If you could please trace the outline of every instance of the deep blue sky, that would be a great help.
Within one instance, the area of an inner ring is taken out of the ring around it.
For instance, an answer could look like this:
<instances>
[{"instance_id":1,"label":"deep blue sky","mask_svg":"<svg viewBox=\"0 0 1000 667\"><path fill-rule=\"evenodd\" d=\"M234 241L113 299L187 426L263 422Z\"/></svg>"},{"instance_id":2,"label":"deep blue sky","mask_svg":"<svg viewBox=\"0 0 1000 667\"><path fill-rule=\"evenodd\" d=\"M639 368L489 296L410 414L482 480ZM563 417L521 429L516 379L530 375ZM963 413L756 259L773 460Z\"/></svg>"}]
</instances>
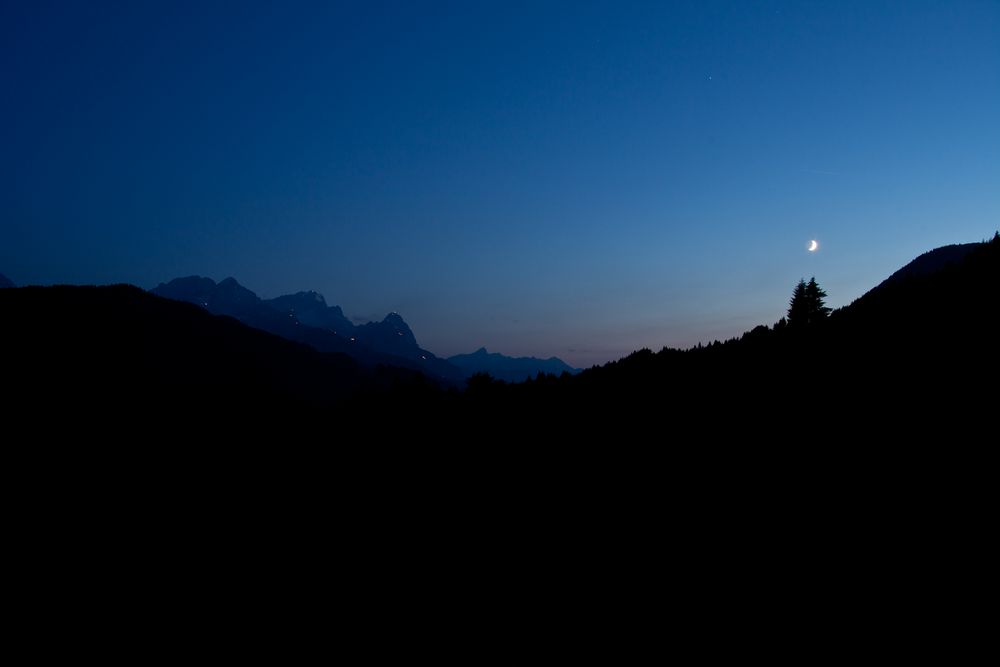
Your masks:
<instances>
[{"instance_id":1,"label":"deep blue sky","mask_svg":"<svg viewBox=\"0 0 1000 667\"><path fill-rule=\"evenodd\" d=\"M4 3L0 17L0 270L19 284L131 282L147 288L179 275L233 276L263 296L315 288L353 317L376 318L397 309L425 347L444 356L485 346L509 354L557 355L579 366L606 361L643 346L682 345L724 337L779 319L797 279L815 274L834 306L848 303L915 255L942 244L980 240L1000 226L1000 1L878 2L467 2L32 2ZM814 256L804 250L812 237L822 244Z\"/></svg>"}]
</instances>

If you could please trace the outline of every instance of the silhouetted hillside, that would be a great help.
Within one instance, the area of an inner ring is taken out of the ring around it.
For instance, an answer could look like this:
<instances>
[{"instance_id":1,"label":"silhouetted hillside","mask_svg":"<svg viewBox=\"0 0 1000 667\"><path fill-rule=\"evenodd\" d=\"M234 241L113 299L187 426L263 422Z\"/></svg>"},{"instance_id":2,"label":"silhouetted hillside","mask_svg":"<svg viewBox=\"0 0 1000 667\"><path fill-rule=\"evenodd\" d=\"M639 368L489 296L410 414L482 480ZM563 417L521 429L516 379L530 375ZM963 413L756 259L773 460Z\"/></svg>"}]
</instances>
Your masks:
<instances>
[{"instance_id":1,"label":"silhouetted hillside","mask_svg":"<svg viewBox=\"0 0 1000 667\"><path fill-rule=\"evenodd\" d=\"M997 399L992 385L999 369L995 342L1000 339L1000 238L964 249L958 262L921 263L927 270L908 271L835 312L825 321L801 328L759 326L737 338L687 350L638 351L623 359L569 378L548 377L525 385L506 386L481 375L473 378L467 395L471 411L479 415L519 413L541 421L561 415L565 424L629 432L634 428L651 432L657 440L669 439L683 425L685 443L755 432L759 437L801 441L805 445L823 437L847 436L864 423L870 437L891 438L923 434L954 437L973 428L976 420L994 412Z\"/></svg>"},{"instance_id":2,"label":"silhouetted hillside","mask_svg":"<svg viewBox=\"0 0 1000 667\"><path fill-rule=\"evenodd\" d=\"M892 274L875 289L879 289L883 285L908 278L931 274L939 271L950 265L960 263L971 252L978 248L983 244L973 243L967 244L956 244L945 246L926 252Z\"/></svg>"},{"instance_id":3,"label":"silhouetted hillside","mask_svg":"<svg viewBox=\"0 0 1000 667\"><path fill-rule=\"evenodd\" d=\"M4 275L0 273L0 289L5 288L13 288L17 286L14 283Z\"/></svg>"},{"instance_id":4,"label":"silhouetted hillside","mask_svg":"<svg viewBox=\"0 0 1000 667\"><path fill-rule=\"evenodd\" d=\"M0 332L0 348L5 386L12 390L10 398L25 414L73 415L99 426L129 423L141 417L159 422L202 423L217 427L226 425L235 432L251 431L254 423L289 415L313 421L316 410L334 410L347 399L361 393L385 391L396 384L422 382L416 373L394 369L366 370L346 355L326 353L244 325L231 318L214 316L192 305L158 297L131 286L104 287L32 287L0 291L0 312L5 313L5 325ZM38 427L67 425L60 417Z\"/></svg>"},{"instance_id":5,"label":"silhouetted hillside","mask_svg":"<svg viewBox=\"0 0 1000 667\"><path fill-rule=\"evenodd\" d=\"M560 375L564 372L572 374L579 372L558 358L540 359L532 357L523 357L515 358L496 353L489 353L485 348L481 348L474 353L453 356L446 359L451 363L460 368L469 376L479 373L487 373L497 379L509 382L520 382L526 379L536 377L539 373L544 374Z\"/></svg>"}]
</instances>

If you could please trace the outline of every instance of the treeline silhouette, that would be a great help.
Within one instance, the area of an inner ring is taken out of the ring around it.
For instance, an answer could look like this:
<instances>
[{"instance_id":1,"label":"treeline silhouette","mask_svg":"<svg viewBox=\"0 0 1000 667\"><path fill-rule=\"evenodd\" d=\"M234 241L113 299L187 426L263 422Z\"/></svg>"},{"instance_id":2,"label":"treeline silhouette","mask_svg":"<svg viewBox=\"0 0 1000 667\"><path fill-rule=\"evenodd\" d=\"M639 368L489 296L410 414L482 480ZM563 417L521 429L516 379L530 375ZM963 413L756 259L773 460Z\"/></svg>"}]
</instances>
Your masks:
<instances>
[{"instance_id":1,"label":"treeline silhouette","mask_svg":"<svg viewBox=\"0 0 1000 667\"><path fill-rule=\"evenodd\" d=\"M878 286L848 306L828 314L816 279L796 285L788 316L772 326L758 326L737 338L688 349L640 350L619 361L586 371L576 377L542 377L522 385L504 385L486 377L473 378L466 396L470 409L488 423L491 415L530 414L527 421L572 431L653 432L668 440L685 431L684 441L710 440L719 435L738 439L756 434L769 440L813 442L825 435L852 437L851 431L862 428L889 438L933 430L952 435L974 428L977 419L995 411L996 395L989 380L998 370L996 343L1000 338L1000 237L968 251L960 261L948 263L932 273L909 273Z\"/></svg>"},{"instance_id":2,"label":"treeline silhouette","mask_svg":"<svg viewBox=\"0 0 1000 667\"><path fill-rule=\"evenodd\" d=\"M28 288L0 290L0 307L7 317L2 342L12 415L72 414L70 422L111 433L146 428L211 428L239 433L295 434L322 422L338 438L371 430L406 437L427 433L442 440L476 439L477 434L517 442L526 438L559 440L594 435L610 439L628 438L691 442L758 433L767 438L807 441L827 432L845 435L865 419L886 436L916 430L923 421L961 429L961 416L991 410L996 396L982 385L996 370L1000 239L962 251L938 250L950 260L934 268L933 256L916 260L923 270L905 270L846 307L830 313L816 278L795 285L787 316L772 326L758 326L737 338L688 349L640 350L620 360L575 375L543 375L512 385L481 374L471 378L465 391L444 387L413 371L383 366L369 371L342 354L325 354L185 304L162 299L129 286ZM43 429L64 426L67 421L36 419Z\"/></svg>"}]
</instances>

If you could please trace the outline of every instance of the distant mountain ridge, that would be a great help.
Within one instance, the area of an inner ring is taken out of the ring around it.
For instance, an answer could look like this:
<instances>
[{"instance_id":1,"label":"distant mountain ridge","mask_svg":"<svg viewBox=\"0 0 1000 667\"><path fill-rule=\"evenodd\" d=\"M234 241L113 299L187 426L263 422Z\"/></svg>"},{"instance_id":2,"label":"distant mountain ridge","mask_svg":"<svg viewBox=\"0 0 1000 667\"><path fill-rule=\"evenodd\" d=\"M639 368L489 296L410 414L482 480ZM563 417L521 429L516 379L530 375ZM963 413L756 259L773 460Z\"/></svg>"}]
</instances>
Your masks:
<instances>
[{"instance_id":1,"label":"distant mountain ridge","mask_svg":"<svg viewBox=\"0 0 1000 667\"><path fill-rule=\"evenodd\" d=\"M328 306L323 296L315 292L307 291L265 300L230 277L218 283L207 277L189 276L162 283L149 291L155 295L198 305L213 314L230 316L248 325L294 341L308 344L320 351L344 353L369 366L380 364L420 370L437 379L459 384L465 377L462 371L419 346L411 329L398 313L390 313L380 322L355 325L346 318L339 306Z\"/></svg>"},{"instance_id":2,"label":"distant mountain ridge","mask_svg":"<svg viewBox=\"0 0 1000 667\"><path fill-rule=\"evenodd\" d=\"M557 375L564 373L577 374L580 370L570 366L557 357L551 357L547 359L540 359L533 357L511 357L496 353L489 353L484 346L474 353L457 355L447 358L449 362L463 370L470 376L476 373L487 373L497 379L509 382L521 382L526 379L536 377L539 373Z\"/></svg>"},{"instance_id":3,"label":"distant mountain ridge","mask_svg":"<svg viewBox=\"0 0 1000 667\"><path fill-rule=\"evenodd\" d=\"M16 287L15 283L8 278L4 275L0 273L0 288L14 288Z\"/></svg>"}]
</instances>

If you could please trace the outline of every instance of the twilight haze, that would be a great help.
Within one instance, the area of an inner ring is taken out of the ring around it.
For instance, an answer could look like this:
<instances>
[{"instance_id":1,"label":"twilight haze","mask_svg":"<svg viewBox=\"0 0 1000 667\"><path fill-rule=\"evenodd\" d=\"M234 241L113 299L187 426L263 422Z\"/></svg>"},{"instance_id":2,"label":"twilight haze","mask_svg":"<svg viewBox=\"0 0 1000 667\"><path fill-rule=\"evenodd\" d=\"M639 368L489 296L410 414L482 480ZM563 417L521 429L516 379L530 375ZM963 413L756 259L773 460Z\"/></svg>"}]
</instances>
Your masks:
<instances>
[{"instance_id":1,"label":"twilight haze","mask_svg":"<svg viewBox=\"0 0 1000 667\"><path fill-rule=\"evenodd\" d=\"M7 2L0 11L0 145L0 271L19 284L130 282L145 287L183 275L232 276L264 297L313 288L353 317L376 318L399 310L425 347L442 357L486 347L510 355L558 356L579 367L604 362L641 347L683 346L730 336L781 317L798 278L816 275L834 306L845 305L912 258L936 246L991 237L1000 218L1000 3L996 2L627 2L200 2Z\"/></svg>"}]
</instances>

